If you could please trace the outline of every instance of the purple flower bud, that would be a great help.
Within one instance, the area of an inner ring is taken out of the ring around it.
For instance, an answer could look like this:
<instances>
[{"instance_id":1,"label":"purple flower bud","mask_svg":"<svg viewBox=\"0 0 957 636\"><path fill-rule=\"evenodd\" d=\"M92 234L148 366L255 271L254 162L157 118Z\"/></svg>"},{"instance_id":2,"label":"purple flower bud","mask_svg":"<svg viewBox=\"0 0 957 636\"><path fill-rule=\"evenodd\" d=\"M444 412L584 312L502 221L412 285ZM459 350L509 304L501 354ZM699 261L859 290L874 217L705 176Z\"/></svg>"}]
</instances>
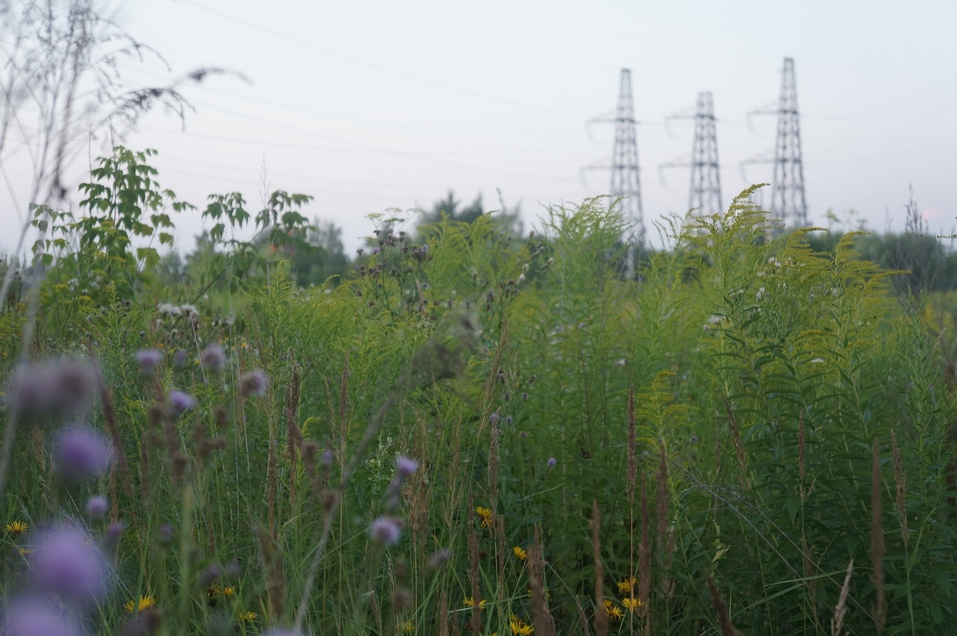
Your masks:
<instances>
[{"instance_id":1,"label":"purple flower bud","mask_svg":"<svg viewBox=\"0 0 957 636\"><path fill-rule=\"evenodd\" d=\"M397 459L397 472L400 478L404 479L414 474L418 468L418 462L410 458L403 456L399 456Z\"/></svg>"},{"instance_id":2,"label":"purple flower bud","mask_svg":"<svg viewBox=\"0 0 957 636\"><path fill-rule=\"evenodd\" d=\"M159 535L158 540L161 545L166 546L170 545L172 542L175 534L173 526L169 523L165 523L160 526L158 534Z\"/></svg>"},{"instance_id":3,"label":"purple flower bud","mask_svg":"<svg viewBox=\"0 0 957 636\"><path fill-rule=\"evenodd\" d=\"M163 353L155 349L139 350L135 355L135 360L140 367L143 374L152 376L156 368L163 358Z\"/></svg>"},{"instance_id":4,"label":"purple flower bud","mask_svg":"<svg viewBox=\"0 0 957 636\"><path fill-rule=\"evenodd\" d=\"M205 588L216 582L222 574L222 570L220 566L216 564L212 564L200 573L199 578L199 583L201 587Z\"/></svg>"},{"instance_id":5,"label":"purple flower bud","mask_svg":"<svg viewBox=\"0 0 957 636\"><path fill-rule=\"evenodd\" d=\"M240 391L243 397L254 395L261 397L266 395L268 384L268 380L266 374L260 368L246 373L241 376L240 381L241 386Z\"/></svg>"},{"instance_id":6,"label":"purple flower bud","mask_svg":"<svg viewBox=\"0 0 957 636\"><path fill-rule=\"evenodd\" d=\"M385 545L394 545L399 541L401 530L398 520L392 517L385 516L377 518L370 526L369 531L372 541Z\"/></svg>"},{"instance_id":7,"label":"purple flower bud","mask_svg":"<svg viewBox=\"0 0 957 636\"><path fill-rule=\"evenodd\" d=\"M66 479L72 481L79 481L104 474L108 470L111 460L111 450L104 438L88 427L81 425L74 425L61 430L56 439L54 454L58 473Z\"/></svg>"},{"instance_id":8,"label":"purple flower bud","mask_svg":"<svg viewBox=\"0 0 957 636\"><path fill-rule=\"evenodd\" d=\"M554 468L557 463L556 459L554 457L550 457L547 461L547 464L549 468Z\"/></svg>"},{"instance_id":9,"label":"purple flower bud","mask_svg":"<svg viewBox=\"0 0 957 636\"><path fill-rule=\"evenodd\" d=\"M440 549L431 555L428 560L428 566L434 570L442 567L450 558L450 552L446 549Z\"/></svg>"},{"instance_id":10,"label":"purple flower bud","mask_svg":"<svg viewBox=\"0 0 957 636\"><path fill-rule=\"evenodd\" d=\"M78 602L92 602L98 600L106 593L108 585L108 569L105 559L98 546L89 535L79 529L62 526L50 531L40 538L31 557L32 575L34 583L40 591L48 593L60 593Z\"/></svg>"},{"instance_id":11,"label":"purple flower bud","mask_svg":"<svg viewBox=\"0 0 957 636\"><path fill-rule=\"evenodd\" d=\"M499 417L498 413L494 413L490 414L489 419L491 423L496 423Z\"/></svg>"},{"instance_id":12,"label":"purple flower bud","mask_svg":"<svg viewBox=\"0 0 957 636\"><path fill-rule=\"evenodd\" d=\"M186 393L178 390L172 390L169 394L169 398L171 410L174 417L177 417L187 410L192 409L196 404L194 399Z\"/></svg>"},{"instance_id":13,"label":"purple flower bud","mask_svg":"<svg viewBox=\"0 0 957 636\"><path fill-rule=\"evenodd\" d=\"M226 362L226 356L223 347L216 343L208 345L201 354L200 359L203 366L209 370L218 372L224 369Z\"/></svg>"},{"instance_id":14,"label":"purple flower bud","mask_svg":"<svg viewBox=\"0 0 957 636\"><path fill-rule=\"evenodd\" d=\"M14 601L7 606L0 628L0 632L5 636L80 636L81 632L80 627L75 620L49 600L28 597Z\"/></svg>"},{"instance_id":15,"label":"purple flower bud","mask_svg":"<svg viewBox=\"0 0 957 636\"><path fill-rule=\"evenodd\" d=\"M183 350L177 350L174 355L174 366L178 369L182 370L186 367L188 362L188 358L187 353Z\"/></svg>"},{"instance_id":16,"label":"purple flower bud","mask_svg":"<svg viewBox=\"0 0 957 636\"><path fill-rule=\"evenodd\" d=\"M330 468L332 465L334 457L333 451L331 449L327 449L321 454L319 462L321 467L326 468Z\"/></svg>"},{"instance_id":17,"label":"purple flower bud","mask_svg":"<svg viewBox=\"0 0 957 636\"><path fill-rule=\"evenodd\" d=\"M93 519L101 519L104 517L108 507L108 500L103 496L98 495L89 498L86 504L85 509L88 516Z\"/></svg>"}]
</instances>

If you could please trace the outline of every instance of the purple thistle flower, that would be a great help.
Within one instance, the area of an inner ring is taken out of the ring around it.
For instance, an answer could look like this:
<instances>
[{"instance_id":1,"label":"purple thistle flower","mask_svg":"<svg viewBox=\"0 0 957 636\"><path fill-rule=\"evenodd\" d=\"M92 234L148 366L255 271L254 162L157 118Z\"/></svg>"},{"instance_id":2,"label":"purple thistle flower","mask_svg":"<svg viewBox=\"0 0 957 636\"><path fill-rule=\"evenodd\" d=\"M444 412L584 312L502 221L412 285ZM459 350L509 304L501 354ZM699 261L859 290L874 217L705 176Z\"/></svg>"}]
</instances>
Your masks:
<instances>
[{"instance_id":1,"label":"purple thistle flower","mask_svg":"<svg viewBox=\"0 0 957 636\"><path fill-rule=\"evenodd\" d=\"M81 425L74 425L61 430L56 439L54 455L59 474L69 481L79 481L104 474L108 470L111 460L111 449L103 437L88 427Z\"/></svg>"},{"instance_id":2,"label":"purple thistle flower","mask_svg":"<svg viewBox=\"0 0 957 636\"><path fill-rule=\"evenodd\" d=\"M397 472L400 479L404 479L414 474L418 468L418 462L410 458L400 455L397 459Z\"/></svg>"},{"instance_id":3,"label":"purple thistle flower","mask_svg":"<svg viewBox=\"0 0 957 636\"><path fill-rule=\"evenodd\" d=\"M489 415L489 419L492 424L496 423L499 417L498 413L493 412Z\"/></svg>"},{"instance_id":4,"label":"purple thistle flower","mask_svg":"<svg viewBox=\"0 0 957 636\"><path fill-rule=\"evenodd\" d=\"M251 395L255 395L259 397L265 397L268 385L268 380L265 372L260 369L257 369L246 373L241 376L240 381L241 386L240 389L242 397L247 397Z\"/></svg>"},{"instance_id":5,"label":"purple thistle flower","mask_svg":"<svg viewBox=\"0 0 957 636\"><path fill-rule=\"evenodd\" d=\"M20 417L41 417L85 410L90 407L96 388L96 370L91 364L72 361L18 368L10 387L11 401Z\"/></svg>"},{"instance_id":6,"label":"purple thistle flower","mask_svg":"<svg viewBox=\"0 0 957 636\"><path fill-rule=\"evenodd\" d=\"M555 467L557 463L556 459L554 457L550 457L547 461L547 465L550 469L551 468Z\"/></svg>"},{"instance_id":7,"label":"purple thistle flower","mask_svg":"<svg viewBox=\"0 0 957 636\"><path fill-rule=\"evenodd\" d=\"M31 556L32 573L33 581L40 591L50 593L60 593L78 602L90 602L98 600L106 593L108 585L108 569L105 559L98 546L88 534L76 528L62 526L50 531L39 539Z\"/></svg>"},{"instance_id":8,"label":"purple thistle flower","mask_svg":"<svg viewBox=\"0 0 957 636\"><path fill-rule=\"evenodd\" d=\"M212 371L218 372L223 370L226 364L226 355L221 345L214 343L205 348L200 357L201 362L204 367Z\"/></svg>"},{"instance_id":9,"label":"purple thistle flower","mask_svg":"<svg viewBox=\"0 0 957 636\"><path fill-rule=\"evenodd\" d=\"M385 516L377 518L370 526L369 531L372 541L385 545L394 545L399 541L401 530L398 520L392 517Z\"/></svg>"},{"instance_id":10,"label":"purple thistle flower","mask_svg":"<svg viewBox=\"0 0 957 636\"><path fill-rule=\"evenodd\" d=\"M320 457L320 466L327 469L331 467L334 459L334 455L332 449L326 449Z\"/></svg>"},{"instance_id":11,"label":"purple thistle flower","mask_svg":"<svg viewBox=\"0 0 957 636\"><path fill-rule=\"evenodd\" d=\"M163 358L163 353L155 349L139 350L135 355L135 359L141 370L144 375L153 375L156 368Z\"/></svg>"},{"instance_id":12,"label":"purple thistle flower","mask_svg":"<svg viewBox=\"0 0 957 636\"><path fill-rule=\"evenodd\" d=\"M186 393L178 390L172 390L169 394L169 399L172 413L174 417L177 417L187 410L192 409L196 403L194 399Z\"/></svg>"},{"instance_id":13,"label":"purple thistle flower","mask_svg":"<svg viewBox=\"0 0 957 636\"><path fill-rule=\"evenodd\" d=\"M98 495L89 498L86 504L85 509L88 516L93 519L102 519L105 515L108 505L107 499L103 496Z\"/></svg>"},{"instance_id":14,"label":"purple thistle flower","mask_svg":"<svg viewBox=\"0 0 957 636\"><path fill-rule=\"evenodd\" d=\"M5 636L81 636L80 627L75 620L51 602L37 598L22 598L9 604L5 610L3 619L0 625L0 632Z\"/></svg>"}]
</instances>

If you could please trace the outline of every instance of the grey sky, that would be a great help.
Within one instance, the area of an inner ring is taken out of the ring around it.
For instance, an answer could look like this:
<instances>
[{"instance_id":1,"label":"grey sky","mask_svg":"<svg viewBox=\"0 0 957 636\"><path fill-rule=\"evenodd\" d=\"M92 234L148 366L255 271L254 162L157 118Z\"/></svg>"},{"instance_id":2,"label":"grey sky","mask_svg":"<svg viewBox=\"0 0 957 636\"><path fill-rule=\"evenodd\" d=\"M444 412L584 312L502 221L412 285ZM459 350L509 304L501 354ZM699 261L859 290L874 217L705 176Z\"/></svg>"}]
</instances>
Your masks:
<instances>
[{"instance_id":1,"label":"grey sky","mask_svg":"<svg viewBox=\"0 0 957 636\"><path fill-rule=\"evenodd\" d=\"M520 202L527 223L533 223L544 205L578 201L608 190L608 172L589 172L582 183L581 167L609 158L614 134L611 125L585 126L587 120L614 110L621 67L632 69L645 216L650 223L666 212L686 212L689 175L687 169L670 169L661 183L657 166L691 152L692 124L673 122L670 137L663 124L665 116L693 107L698 90L714 92L723 193L726 201L750 183L771 180L771 166L750 166L743 181L738 162L774 147L775 117L754 119L754 133L746 125L745 113L777 100L783 57L795 58L809 218L823 225L826 209L857 211L871 229L884 230L888 212L899 229L911 182L919 207L935 231L951 230L957 213L957 3L947 0L913 2L637 1L572 2L504 1L305 2L288 0L130 0L117 18L122 27L166 56L176 76L204 64L243 72L252 83L221 76L184 91L197 110L187 118L185 132L171 115L151 114L125 144L135 149L155 147L162 185L202 208L207 194L240 190L257 210L264 159L271 187L316 196L306 213L340 224L350 249L372 230L366 215L390 208L429 207L451 188L467 204L480 192L488 209L498 207L497 187L509 206ZM137 84L155 84L168 77L159 65L130 65L128 78ZM203 225L196 218L177 218L179 245L188 249ZM0 188L0 219L6 227L15 220L6 186Z\"/></svg>"}]
</instances>

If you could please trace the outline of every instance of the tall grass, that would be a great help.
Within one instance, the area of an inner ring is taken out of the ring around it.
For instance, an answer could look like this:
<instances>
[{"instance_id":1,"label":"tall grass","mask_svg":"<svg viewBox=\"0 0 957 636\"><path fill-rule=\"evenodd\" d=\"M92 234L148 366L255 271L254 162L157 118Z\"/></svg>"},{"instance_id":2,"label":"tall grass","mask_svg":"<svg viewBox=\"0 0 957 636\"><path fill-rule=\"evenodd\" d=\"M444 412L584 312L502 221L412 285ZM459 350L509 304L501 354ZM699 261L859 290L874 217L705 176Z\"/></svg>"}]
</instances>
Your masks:
<instances>
[{"instance_id":1,"label":"tall grass","mask_svg":"<svg viewBox=\"0 0 957 636\"><path fill-rule=\"evenodd\" d=\"M601 199L550 210L541 232L526 241L510 240L485 216L471 224L441 223L422 241L382 229L374 255L357 265L355 276L330 291L296 289L282 265L231 289L229 302L199 300L196 310L169 308L194 299L197 289L142 288L132 297L70 306L71 321L61 323L56 283L46 283L30 349L33 359L72 357L94 361L103 378L96 405L83 416L115 445L110 472L88 483L63 484L49 456L57 419L20 422L3 497L4 524L23 520L31 529L5 534L0 589L11 600L34 575L29 551L43 526L63 520L89 529L104 544L112 569L110 593L80 616L92 633L257 633L278 625L316 634L845 633L940 633L954 618L953 387L945 383L945 356L920 319L894 303L887 273L855 256L851 236L826 255L811 252L804 231L780 236L744 192L724 214L692 220L667 252L643 256L636 281L620 279L622 218ZM0 351L17 351L27 305L0 315ZM92 495L106 495L111 507L102 521L83 509ZM199 363L206 346L223 346L224 368ZM159 350L161 362L147 375L132 353ZM195 398L195 408L176 409L173 388ZM412 475L396 468L400 456L419 462ZM268 374L268 386L250 385L257 369Z\"/></svg>"}]
</instances>

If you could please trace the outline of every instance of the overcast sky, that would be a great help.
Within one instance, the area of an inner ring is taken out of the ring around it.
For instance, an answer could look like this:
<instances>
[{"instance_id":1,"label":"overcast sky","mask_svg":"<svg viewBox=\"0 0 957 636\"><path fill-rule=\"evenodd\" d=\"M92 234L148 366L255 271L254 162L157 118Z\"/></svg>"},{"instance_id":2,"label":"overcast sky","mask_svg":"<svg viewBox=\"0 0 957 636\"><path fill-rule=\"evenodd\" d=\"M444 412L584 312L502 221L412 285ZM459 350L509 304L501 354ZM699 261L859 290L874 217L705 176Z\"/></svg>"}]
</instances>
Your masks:
<instances>
[{"instance_id":1,"label":"overcast sky","mask_svg":"<svg viewBox=\"0 0 957 636\"><path fill-rule=\"evenodd\" d=\"M693 109L697 91L713 91L724 201L751 183L771 179L771 165L751 165L742 176L739 162L774 148L775 116L756 117L749 128L746 113L777 102L784 57L795 58L809 220L823 225L828 208L841 216L852 209L874 230L901 229L910 184L921 212L935 231L950 231L957 222L957 10L954 0L890 1L610 1L457 1L129 0L115 18L122 27L166 56L173 73L154 63L125 63L122 70L133 85L156 85L201 66L229 67L249 78L215 77L183 91L195 108L183 127L171 114L151 114L125 143L133 149L155 148L161 184L201 208L208 194L240 191L258 210L264 161L270 187L316 196L305 214L336 222L350 250L372 231L366 216L392 208L429 208L451 188L465 204L481 193L487 210L499 207L498 189L507 206L521 205L527 228L549 206L608 192L610 173L581 168L610 160L614 126L586 122L615 110L620 69L632 69L645 222L687 210L689 169L658 167L691 153L692 122L675 120L666 128L665 117ZM179 245L186 250L203 226L198 213L177 218ZM12 229L17 222L7 183L0 186L0 223ZM11 249L11 232L3 232L0 248ZM17 175L16 156L6 158L6 168Z\"/></svg>"}]
</instances>

